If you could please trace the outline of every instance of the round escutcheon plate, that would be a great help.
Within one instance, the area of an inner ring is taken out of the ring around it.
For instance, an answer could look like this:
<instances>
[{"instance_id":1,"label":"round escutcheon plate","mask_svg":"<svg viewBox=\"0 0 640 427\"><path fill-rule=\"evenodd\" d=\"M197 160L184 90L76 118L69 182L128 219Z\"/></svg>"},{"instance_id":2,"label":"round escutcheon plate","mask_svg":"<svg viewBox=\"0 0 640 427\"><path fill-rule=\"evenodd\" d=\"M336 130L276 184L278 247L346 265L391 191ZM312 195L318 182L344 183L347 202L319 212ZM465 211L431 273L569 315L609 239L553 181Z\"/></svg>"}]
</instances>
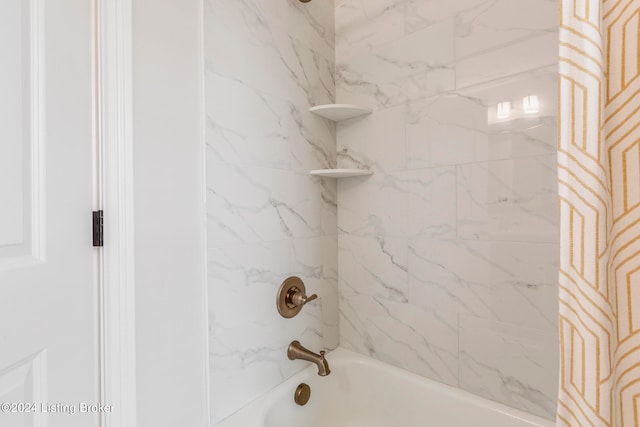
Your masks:
<instances>
[{"instance_id":1,"label":"round escutcheon plate","mask_svg":"<svg viewBox=\"0 0 640 427\"><path fill-rule=\"evenodd\" d=\"M305 383L301 383L296 389L295 393L294 398L295 403L301 406L303 406L307 404L310 398L311 392L310 386Z\"/></svg>"},{"instance_id":2,"label":"round escutcheon plate","mask_svg":"<svg viewBox=\"0 0 640 427\"><path fill-rule=\"evenodd\" d=\"M291 318L297 315L302 310L302 305L296 305L291 302L291 297L296 293L301 292L304 296L306 292L305 285L299 277L291 276L284 280L278 291L276 302L277 309L281 316L285 318Z\"/></svg>"}]
</instances>

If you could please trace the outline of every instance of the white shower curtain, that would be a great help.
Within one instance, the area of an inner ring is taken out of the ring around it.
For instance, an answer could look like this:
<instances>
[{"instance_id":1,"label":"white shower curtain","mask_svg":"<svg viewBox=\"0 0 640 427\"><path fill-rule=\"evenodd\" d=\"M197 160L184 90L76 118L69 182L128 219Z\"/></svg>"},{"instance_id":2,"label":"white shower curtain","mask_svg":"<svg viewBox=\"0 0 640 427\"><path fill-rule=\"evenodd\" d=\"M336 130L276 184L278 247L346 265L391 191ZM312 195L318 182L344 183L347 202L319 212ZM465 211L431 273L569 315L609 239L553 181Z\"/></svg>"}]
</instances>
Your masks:
<instances>
[{"instance_id":1,"label":"white shower curtain","mask_svg":"<svg viewBox=\"0 0 640 427\"><path fill-rule=\"evenodd\" d=\"M557 426L581 426L640 427L640 58L640 0L561 0L560 59L560 124L558 163L561 222L560 297L560 382Z\"/></svg>"}]
</instances>

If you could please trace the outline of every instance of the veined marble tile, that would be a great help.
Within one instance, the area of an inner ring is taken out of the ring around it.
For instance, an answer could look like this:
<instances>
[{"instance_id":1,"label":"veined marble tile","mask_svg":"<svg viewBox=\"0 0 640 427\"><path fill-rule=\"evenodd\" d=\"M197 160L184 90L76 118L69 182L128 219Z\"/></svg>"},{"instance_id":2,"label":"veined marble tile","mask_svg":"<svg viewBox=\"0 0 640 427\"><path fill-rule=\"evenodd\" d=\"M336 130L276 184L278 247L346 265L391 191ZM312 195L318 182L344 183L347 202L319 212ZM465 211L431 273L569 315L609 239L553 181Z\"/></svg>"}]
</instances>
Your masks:
<instances>
[{"instance_id":1,"label":"veined marble tile","mask_svg":"<svg viewBox=\"0 0 640 427\"><path fill-rule=\"evenodd\" d=\"M481 7L477 7L458 15L456 21L456 87L461 88L505 76L557 63L558 59L558 0L497 0L485 2Z\"/></svg>"},{"instance_id":2,"label":"veined marble tile","mask_svg":"<svg viewBox=\"0 0 640 427\"><path fill-rule=\"evenodd\" d=\"M453 22L445 21L436 26L424 30L376 47L371 53L349 58L349 66L353 71L361 73L372 81L383 82L394 82L419 73L427 73L435 69L450 68L453 62L453 56L450 42L453 31ZM339 64L342 68L344 62Z\"/></svg>"},{"instance_id":3,"label":"veined marble tile","mask_svg":"<svg viewBox=\"0 0 640 427\"><path fill-rule=\"evenodd\" d=\"M406 4L404 0L345 0L336 3L335 15L336 39L336 57L338 61L345 61L352 57L369 52L376 46L404 36L404 24Z\"/></svg>"},{"instance_id":4,"label":"veined marble tile","mask_svg":"<svg viewBox=\"0 0 640 427\"><path fill-rule=\"evenodd\" d=\"M456 16L459 13L472 11L487 2L487 0L457 0L453 1L433 0L406 0L405 32L408 34L436 24Z\"/></svg>"},{"instance_id":5,"label":"veined marble tile","mask_svg":"<svg viewBox=\"0 0 640 427\"><path fill-rule=\"evenodd\" d=\"M305 173L297 173L290 171L255 167L245 168L224 164L213 164L208 169L207 182L208 247L224 246L232 244L269 241L290 238L326 235L326 231L335 225L335 207L330 200L326 200L331 196L320 180Z\"/></svg>"},{"instance_id":6,"label":"veined marble tile","mask_svg":"<svg viewBox=\"0 0 640 427\"><path fill-rule=\"evenodd\" d=\"M419 167L457 164L555 153L557 142L557 67L551 67L492 82L481 86L411 102L407 105L407 160L409 167ZM524 97L534 95L539 103L537 112L525 112L523 105ZM496 118L496 109L499 102L509 102L511 106L510 116L503 119Z\"/></svg>"},{"instance_id":7,"label":"veined marble tile","mask_svg":"<svg viewBox=\"0 0 640 427\"><path fill-rule=\"evenodd\" d=\"M404 106L397 106L386 109L375 111L370 115L349 120L338 125L339 136L337 160L339 168L350 168L371 169L375 171L394 171L406 169L406 152L404 140L405 131Z\"/></svg>"},{"instance_id":8,"label":"veined marble tile","mask_svg":"<svg viewBox=\"0 0 640 427\"><path fill-rule=\"evenodd\" d=\"M307 98L312 103L310 106L318 105L324 103L331 103L335 102L336 96L335 67L335 52L326 52L326 54L322 54L316 51L310 51L313 56L313 60L316 66L313 70L318 70L317 76L311 75L310 79L315 77L317 80L313 82L309 82L313 89L312 96Z\"/></svg>"},{"instance_id":9,"label":"veined marble tile","mask_svg":"<svg viewBox=\"0 0 640 427\"><path fill-rule=\"evenodd\" d=\"M311 105L332 102L334 98L332 79L328 78L333 67L334 49L324 43L311 46L299 39L288 26L287 22L274 23L266 16L262 5L256 1L218 0L214 2L209 0L205 8L205 49L206 73L212 72L243 83L251 87L298 104L307 103Z\"/></svg>"},{"instance_id":10,"label":"veined marble tile","mask_svg":"<svg viewBox=\"0 0 640 427\"><path fill-rule=\"evenodd\" d=\"M335 102L334 2L318 1L306 4L295 1L265 0L208 0L204 3L206 103L207 119L207 196L209 263L209 324L212 424L216 423L274 387L305 366L307 362L287 360L287 345L296 338L314 351L338 346L337 241L337 181L308 176L308 170L336 166L336 144L335 125L308 112L309 106ZM284 279L293 274L299 275L319 298L306 306L294 321L280 317L275 306L276 291Z\"/></svg>"},{"instance_id":11,"label":"veined marble tile","mask_svg":"<svg viewBox=\"0 0 640 427\"><path fill-rule=\"evenodd\" d=\"M334 6L332 2L312 2L305 4L298 2L274 0L251 0L259 9L273 30L295 35L308 46L325 46L330 49L334 49L335 27Z\"/></svg>"},{"instance_id":12,"label":"veined marble tile","mask_svg":"<svg viewBox=\"0 0 640 427\"><path fill-rule=\"evenodd\" d=\"M491 274L482 270L483 265L479 262L483 257L471 252L465 241L425 239L412 239L409 245L409 303L431 309L442 308L457 313L471 314L487 318L497 317L493 312L491 301L491 282L485 278ZM477 277L472 274L479 270L485 277Z\"/></svg>"},{"instance_id":13,"label":"veined marble tile","mask_svg":"<svg viewBox=\"0 0 640 427\"><path fill-rule=\"evenodd\" d=\"M408 302L407 251L407 239L400 238L368 237L361 237L342 234L338 237L339 277L339 286L350 293L368 295L398 302Z\"/></svg>"},{"instance_id":14,"label":"veined marble tile","mask_svg":"<svg viewBox=\"0 0 640 427\"><path fill-rule=\"evenodd\" d=\"M336 168L336 124L317 115L310 112L308 106L300 105L293 105L291 108L291 127L289 130L289 134L291 141L289 148L291 159L291 168L297 171L306 173L310 170L317 169L332 168Z\"/></svg>"},{"instance_id":15,"label":"veined marble tile","mask_svg":"<svg viewBox=\"0 0 640 427\"><path fill-rule=\"evenodd\" d=\"M210 354L209 361L211 423L214 425L231 415L250 402L258 398L283 381L280 368L282 350L286 353L286 349L265 349L244 352L230 349L221 355ZM220 344L217 340L210 338L210 347L220 348Z\"/></svg>"},{"instance_id":16,"label":"veined marble tile","mask_svg":"<svg viewBox=\"0 0 640 427\"><path fill-rule=\"evenodd\" d=\"M415 99L452 89L454 85L454 72L453 19L432 26L399 39L376 47L370 52L355 57L341 58L336 63L337 102L355 102L381 109L404 103L408 100Z\"/></svg>"},{"instance_id":17,"label":"veined marble tile","mask_svg":"<svg viewBox=\"0 0 640 427\"><path fill-rule=\"evenodd\" d=\"M487 128L487 110L480 99L471 98L456 94L450 94L432 97L412 102L407 105L407 159L409 167L427 167L437 165L450 165L470 162L485 154L489 145L488 141L490 137L488 131L482 132L483 128Z\"/></svg>"},{"instance_id":18,"label":"veined marble tile","mask_svg":"<svg viewBox=\"0 0 640 427\"><path fill-rule=\"evenodd\" d=\"M546 331L551 336L556 334L558 305L557 289L558 263L558 249L556 243L526 243L453 240L417 239L410 242L409 251L409 303L433 309L443 308L461 314L512 323Z\"/></svg>"},{"instance_id":19,"label":"veined marble tile","mask_svg":"<svg viewBox=\"0 0 640 427\"><path fill-rule=\"evenodd\" d=\"M233 318L221 319L216 311L214 311L217 324L210 337L217 344L211 346L210 354L216 359L222 360L245 352L251 354L270 349L280 351L277 367L281 371L290 374L299 370L299 364L287 364L286 349L288 344L293 340L297 339L310 348L316 348L320 350L324 348L323 337L322 301L319 299L307 304L302 312L296 316L296 322L276 317L275 297L279 283L277 283L268 300L264 299L259 301L275 313L271 318L257 319L255 313L251 312L249 307L240 309L238 307L243 304L236 301L224 301L224 303L236 307L236 312ZM261 362L258 358L250 362L244 361L240 366L241 370L254 361ZM250 325L243 321L242 317L252 318ZM256 295L246 294L242 297L257 299ZM219 298L224 296L221 292Z\"/></svg>"},{"instance_id":20,"label":"veined marble tile","mask_svg":"<svg viewBox=\"0 0 640 427\"><path fill-rule=\"evenodd\" d=\"M206 76L207 122L207 146L212 152L211 161L246 166L259 166L307 172L312 169L331 168L336 167L336 124L309 112L309 105L296 105L232 80L210 73Z\"/></svg>"},{"instance_id":21,"label":"veined marble tile","mask_svg":"<svg viewBox=\"0 0 640 427\"><path fill-rule=\"evenodd\" d=\"M338 184L336 179L316 177L312 177L312 181L319 184L321 189L319 193L320 200L321 216L321 235L335 235L338 231L337 203L338 197L337 188L338 190Z\"/></svg>"},{"instance_id":22,"label":"veined marble tile","mask_svg":"<svg viewBox=\"0 0 640 427\"><path fill-rule=\"evenodd\" d=\"M291 322L279 317L275 305L275 296L279 285L290 273L278 274L271 280L265 280L266 272L258 267L243 267L244 263L260 265L255 253L266 259L273 259L283 255L274 250L270 257L253 246L240 246L231 256L227 255L235 248L224 248L228 258L210 264L209 286L211 295L209 303L210 317L210 355L212 370L212 384L217 384L224 388L220 382L231 370L235 370L233 377L241 379L257 365L269 372L270 381L261 380L259 376L254 379L246 378L252 384L251 389L268 390L305 365L288 363L286 347L295 338L313 348L323 348L323 325L320 300L312 302L296 318L296 322ZM248 283L228 281L238 273L232 270L243 269L250 274L247 277ZM285 243L290 251L290 242ZM237 398L242 401L242 393ZM220 251L215 251L220 258Z\"/></svg>"},{"instance_id":23,"label":"veined marble tile","mask_svg":"<svg viewBox=\"0 0 640 427\"><path fill-rule=\"evenodd\" d=\"M548 333L480 319L461 317L460 322L460 387L473 393L549 419L554 419L556 410L557 392L557 376L558 345L556 336Z\"/></svg>"},{"instance_id":24,"label":"veined marble tile","mask_svg":"<svg viewBox=\"0 0 640 427\"><path fill-rule=\"evenodd\" d=\"M268 327L267 322L279 318L275 305L275 296L279 285L287 277L291 275L293 254L292 241L282 240L275 242L268 242L260 244L236 245L209 249L208 258L209 310L217 316L211 332L217 335L219 328L229 328L237 326L249 326L263 324ZM270 339L270 337L256 337L257 342ZM243 301L240 305L232 302Z\"/></svg>"},{"instance_id":25,"label":"veined marble tile","mask_svg":"<svg viewBox=\"0 0 640 427\"><path fill-rule=\"evenodd\" d=\"M246 166L259 166L286 169L290 168L291 158L289 148L292 144L290 131L292 127L291 104L229 79L220 77L212 73L206 73L205 95L207 101L206 116L206 125L207 148L210 161Z\"/></svg>"},{"instance_id":26,"label":"veined marble tile","mask_svg":"<svg viewBox=\"0 0 640 427\"><path fill-rule=\"evenodd\" d=\"M526 242L556 242L558 229L556 160L555 155L542 156L462 165L457 167L458 174L458 236L465 239L504 240Z\"/></svg>"},{"instance_id":27,"label":"veined marble tile","mask_svg":"<svg viewBox=\"0 0 640 427\"><path fill-rule=\"evenodd\" d=\"M294 339L298 339L310 348L323 347L323 325L320 301L311 302L293 323L282 318L277 313L274 296L281 282L290 275L294 264L291 240L258 244L232 246L209 250L208 258L210 369L212 392L211 401L214 418L221 419L235 411L247 403L248 394L256 398L305 366L305 364L289 361L286 357L286 347Z\"/></svg>"},{"instance_id":28,"label":"veined marble tile","mask_svg":"<svg viewBox=\"0 0 640 427\"><path fill-rule=\"evenodd\" d=\"M342 180L338 183L339 194L338 205L339 227L341 233L363 236L402 237L450 237L455 235L455 187L456 173L453 167L414 170L391 173L375 173L371 177Z\"/></svg>"},{"instance_id":29,"label":"veined marble tile","mask_svg":"<svg viewBox=\"0 0 640 427\"><path fill-rule=\"evenodd\" d=\"M295 63L292 57L291 65L288 65L294 77L294 83L306 92L306 99L297 100L297 103L310 106L331 103L335 100L336 96L335 79L335 65L334 50L323 51L307 47L301 44L294 38L288 36L295 55Z\"/></svg>"},{"instance_id":30,"label":"veined marble tile","mask_svg":"<svg viewBox=\"0 0 640 427\"><path fill-rule=\"evenodd\" d=\"M273 388L309 364L302 361L289 361L286 355L287 347L292 340L297 339L310 349L322 348L321 323L319 310L320 300L310 303L305 309L307 313L298 316L309 317L311 312L316 316L314 325L307 324L296 331L289 330L286 334L277 334L282 331L275 328L251 326L244 327L236 326L215 336L210 336L210 367L211 405L214 419L223 419ZM227 341L228 337L246 336L249 344L245 344L238 341ZM268 343L257 342L260 335L272 337ZM276 324L284 325L279 320Z\"/></svg>"},{"instance_id":31,"label":"veined marble tile","mask_svg":"<svg viewBox=\"0 0 640 427\"><path fill-rule=\"evenodd\" d=\"M317 294L321 305L323 333L323 347L327 349L335 349L339 344L338 315L338 269L337 236L324 236L322 237L293 240L293 273L301 278L305 284L307 291L307 295Z\"/></svg>"},{"instance_id":32,"label":"veined marble tile","mask_svg":"<svg viewBox=\"0 0 640 427\"><path fill-rule=\"evenodd\" d=\"M341 345L345 347L429 378L451 385L457 385L458 380L457 369L457 320L451 313L430 311L408 304L389 301L365 295L341 294L340 304Z\"/></svg>"}]
</instances>

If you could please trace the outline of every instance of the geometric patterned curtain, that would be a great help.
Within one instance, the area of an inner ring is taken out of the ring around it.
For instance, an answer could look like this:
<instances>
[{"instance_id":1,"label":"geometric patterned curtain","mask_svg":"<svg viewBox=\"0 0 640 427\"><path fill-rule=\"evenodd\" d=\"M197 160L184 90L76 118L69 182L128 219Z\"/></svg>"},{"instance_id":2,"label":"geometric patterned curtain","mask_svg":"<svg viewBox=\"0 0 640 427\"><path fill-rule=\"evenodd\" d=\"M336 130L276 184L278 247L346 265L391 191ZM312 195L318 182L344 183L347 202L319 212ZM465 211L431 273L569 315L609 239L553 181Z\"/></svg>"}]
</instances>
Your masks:
<instances>
[{"instance_id":1,"label":"geometric patterned curtain","mask_svg":"<svg viewBox=\"0 0 640 427\"><path fill-rule=\"evenodd\" d=\"M640 427L640 41L640 0L561 0L560 57L560 93L558 167L561 222L560 231L560 383L557 421L559 426Z\"/></svg>"}]
</instances>

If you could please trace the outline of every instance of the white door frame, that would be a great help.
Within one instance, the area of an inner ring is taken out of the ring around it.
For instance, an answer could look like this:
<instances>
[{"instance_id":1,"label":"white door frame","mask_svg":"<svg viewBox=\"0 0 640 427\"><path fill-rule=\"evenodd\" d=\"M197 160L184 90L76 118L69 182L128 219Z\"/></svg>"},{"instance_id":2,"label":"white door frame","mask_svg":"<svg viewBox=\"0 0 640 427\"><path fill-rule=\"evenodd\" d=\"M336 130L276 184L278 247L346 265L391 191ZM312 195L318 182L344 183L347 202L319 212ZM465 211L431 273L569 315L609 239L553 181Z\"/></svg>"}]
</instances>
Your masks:
<instances>
[{"instance_id":1,"label":"white door frame","mask_svg":"<svg viewBox=\"0 0 640 427\"><path fill-rule=\"evenodd\" d=\"M94 0L94 22L95 26L94 65L96 104L95 126L98 143L97 155L98 159L97 173L98 209L104 209L104 246L97 262L98 279L101 283L99 299L100 323L99 327L100 363L100 398L103 403L113 406L113 412L103 415L101 427L136 427L135 287L134 238L132 87L132 0Z\"/></svg>"}]
</instances>

